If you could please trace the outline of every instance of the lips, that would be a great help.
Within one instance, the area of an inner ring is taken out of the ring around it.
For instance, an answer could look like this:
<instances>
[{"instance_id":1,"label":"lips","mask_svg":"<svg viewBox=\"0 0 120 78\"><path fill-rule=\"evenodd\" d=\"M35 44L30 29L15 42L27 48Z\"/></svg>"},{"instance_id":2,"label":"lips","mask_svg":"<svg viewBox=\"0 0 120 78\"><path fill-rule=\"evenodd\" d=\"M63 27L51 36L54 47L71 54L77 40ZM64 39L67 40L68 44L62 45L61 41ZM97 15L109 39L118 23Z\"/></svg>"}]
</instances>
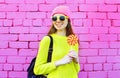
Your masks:
<instances>
[{"instance_id":1,"label":"lips","mask_svg":"<svg viewBox=\"0 0 120 78\"><path fill-rule=\"evenodd\" d=\"M58 27L60 27L64 24L62 23L55 23L55 25Z\"/></svg>"}]
</instances>

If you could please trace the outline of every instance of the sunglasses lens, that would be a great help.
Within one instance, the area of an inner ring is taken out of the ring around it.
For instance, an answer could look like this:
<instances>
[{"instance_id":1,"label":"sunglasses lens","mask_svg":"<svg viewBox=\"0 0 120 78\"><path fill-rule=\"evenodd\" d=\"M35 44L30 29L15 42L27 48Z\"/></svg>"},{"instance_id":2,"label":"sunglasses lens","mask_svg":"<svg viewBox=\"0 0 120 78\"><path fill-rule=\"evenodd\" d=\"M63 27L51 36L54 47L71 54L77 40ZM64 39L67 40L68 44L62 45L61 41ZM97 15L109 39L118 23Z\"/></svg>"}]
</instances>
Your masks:
<instances>
[{"instance_id":1,"label":"sunglasses lens","mask_svg":"<svg viewBox=\"0 0 120 78\"><path fill-rule=\"evenodd\" d=\"M57 21L57 19L61 20L59 21L64 21L65 20L65 16L60 16L59 19L57 16L53 16L52 19L52 21Z\"/></svg>"},{"instance_id":2,"label":"sunglasses lens","mask_svg":"<svg viewBox=\"0 0 120 78\"><path fill-rule=\"evenodd\" d=\"M55 21L57 20L57 17L53 16L55 17L52 17L52 20Z\"/></svg>"},{"instance_id":3,"label":"sunglasses lens","mask_svg":"<svg viewBox=\"0 0 120 78\"><path fill-rule=\"evenodd\" d=\"M65 16L60 16L59 20L60 19L62 21L66 20L65 19Z\"/></svg>"}]
</instances>

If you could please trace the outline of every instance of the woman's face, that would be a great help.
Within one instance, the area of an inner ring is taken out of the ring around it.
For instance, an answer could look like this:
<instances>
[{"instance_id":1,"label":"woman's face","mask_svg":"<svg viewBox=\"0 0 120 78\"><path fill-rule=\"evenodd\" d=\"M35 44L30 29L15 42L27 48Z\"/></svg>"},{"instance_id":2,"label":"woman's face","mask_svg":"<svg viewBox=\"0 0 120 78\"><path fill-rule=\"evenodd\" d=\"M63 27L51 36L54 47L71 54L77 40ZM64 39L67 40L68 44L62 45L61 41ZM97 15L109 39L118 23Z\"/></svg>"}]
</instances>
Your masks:
<instances>
[{"instance_id":1,"label":"woman's face","mask_svg":"<svg viewBox=\"0 0 120 78\"><path fill-rule=\"evenodd\" d=\"M56 15L52 16L52 20L54 27L58 30L64 30L66 27L68 23L68 17L63 14L54 14Z\"/></svg>"}]
</instances>

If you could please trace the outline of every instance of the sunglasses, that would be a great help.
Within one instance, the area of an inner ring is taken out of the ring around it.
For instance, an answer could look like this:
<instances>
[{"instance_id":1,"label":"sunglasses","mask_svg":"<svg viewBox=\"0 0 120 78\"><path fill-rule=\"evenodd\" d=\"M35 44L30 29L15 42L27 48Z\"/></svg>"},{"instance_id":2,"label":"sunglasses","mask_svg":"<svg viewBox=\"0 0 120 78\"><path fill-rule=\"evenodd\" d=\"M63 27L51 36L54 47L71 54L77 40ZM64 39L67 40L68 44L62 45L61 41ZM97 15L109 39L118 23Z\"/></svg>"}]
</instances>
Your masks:
<instances>
[{"instance_id":1,"label":"sunglasses","mask_svg":"<svg viewBox=\"0 0 120 78\"><path fill-rule=\"evenodd\" d=\"M66 16L53 16L52 19L52 21L57 21L58 18L60 21L64 21L64 20L69 18Z\"/></svg>"}]
</instances>

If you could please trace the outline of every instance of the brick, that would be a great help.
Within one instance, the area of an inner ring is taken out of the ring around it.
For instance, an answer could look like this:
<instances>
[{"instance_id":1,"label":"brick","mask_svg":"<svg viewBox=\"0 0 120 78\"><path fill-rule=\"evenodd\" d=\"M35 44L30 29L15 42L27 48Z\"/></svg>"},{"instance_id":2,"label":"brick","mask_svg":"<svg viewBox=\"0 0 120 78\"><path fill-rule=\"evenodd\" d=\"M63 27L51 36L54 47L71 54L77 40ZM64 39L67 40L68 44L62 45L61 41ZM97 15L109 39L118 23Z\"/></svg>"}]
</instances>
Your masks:
<instances>
[{"instance_id":1,"label":"brick","mask_svg":"<svg viewBox=\"0 0 120 78\"><path fill-rule=\"evenodd\" d=\"M79 11L91 11L89 12L93 11L97 11L97 5L93 5L85 4L80 4L79 7Z\"/></svg>"},{"instance_id":2,"label":"brick","mask_svg":"<svg viewBox=\"0 0 120 78\"><path fill-rule=\"evenodd\" d=\"M82 26L82 20L80 19L79 21L78 19L73 21L73 25L80 26Z\"/></svg>"},{"instance_id":3,"label":"brick","mask_svg":"<svg viewBox=\"0 0 120 78\"><path fill-rule=\"evenodd\" d=\"M99 36L99 40L102 41L116 41L117 39L117 35L115 34L109 34L111 35L104 34L100 34Z\"/></svg>"},{"instance_id":4,"label":"brick","mask_svg":"<svg viewBox=\"0 0 120 78\"><path fill-rule=\"evenodd\" d=\"M19 52L19 56L35 56L37 52L37 49L20 49Z\"/></svg>"},{"instance_id":5,"label":"brick","mask_svg":"<svg viewBox=\"0 0 120 78\"><path fill-rule=\"evenodd\" d=\"M42 23L42 25L48 27L52 25L52 23L51 19L45 19Z\"/></svg>"},{"instance_id":6,"label":"brick","mask_svg":"<svg viewBox=\"0 0 120 78\"><path fill-rule=\"evenodd\" d=\"M4 56L5 54L6 56L13 55L17 55L17 49L0 49L0 53L1 51L0 55Z\"/></svg>"},{"instance_id":7,"label":"brick","mask_svg":"<svg viewBox=\"0 0 120 78\"><path fill-rule=\"evenodd\" d=\"M78 18L76 19L80 18L78 19L82 18L86 18L87 14L86 16L86 13L82 12L75 12L71 14L71 18L75 18L73 19Z\"/></svg>"},{"instance_id":8,"label":"brick","mask_svg":"<svg viewBox=\"0 0 120 78\"><path fill-rule=\"evenodd\" d=\"M3 25L3 20L0 20L0 27L4 26Z\"/></svg>"},{"instance_id":9,"label":"brick","mask_svg":"<svg viewBox=\"0 0 120 78\"><path fill-rule=\"evenodd\" d=\"M98 1L94 0L86 0L86 3L97 4L103 4L104 2L104 0L96 0Z\"/></svg>"},{"instance_id":10,"label":"brick","mask_svg":"<svg viewBox=\"0 0 120 78\"><path fill-rule=\"evenodd\" d=\"M28 12L26 15L27 18L45 18L46 17L46 13L44 12Z\"/></svg>"},{"instance_id":11,"label":"brick","mask_svg":"<svg viewBox=\"0 0 120 78\"><path fill-rule=\"evenodd\" d=\"M30 33L47 33L49 29L47 28L49 27L30 27Z\"/></svg>"},{"instance_id":12,"label":"brick","mask_svg":"<svg viewBox=\"0 0 120 78\"><path fill-rule=\"evenodd\" d=\"M80 52L80 56L94 56L98 55L98 50L96 49L81 49Z\"/></svg>"},{"instance_id":13,"label":"brick","mask_svg":"<svg viewBox=\"0 0 120 78\"><path fill-rule=\"evenodd\" d=\"M26 62L27 63L29 63L30 64L32 60L35 56L33 57L27 57Z\"/></svg>"},{"instance_id":14,"label":"brick","mask_svg":"<svg viewBox=\"0 0 120 78\"><path fill-rule=\"evenodd\" d=\"M48 34L43 33L45 34L39 34L39 41L42 40L43 37L47 35Z\"/></svg>"},{"instance_id":15,"label":"brick","mask_svg":"<svg viewBox=\"0 0 120 78\"><path fill-rule=\"evenodd\" d=\"M99 51L99 55L107 55L108 56L113 55L117 55L117 49L100 49Z\"/></svg>"},{"instance_id":16,"label":"brick","mask_svg":"<svg viewBox=\"0 0 120 78\"><path fill-rule=\"evenodd\" d=\"M9 26L8 27L11 26L12 26L12 20L4 20L4 26L7 26L5 27Z\"/></svg>"},{"instance_id":17,"label":"brick","mask_svg":"<svg viewBox=\"0 0 120 78\"><path fill-rule=\"evenodd\" d=\"M99 19L106 19L107 17L106 13L102 13L94 12L95 13L92 12L90 13L88 13L88 18Z\"/></svg>"},{"instance_id":18,"label":"brick","mask_svg":"<svg viewBox=\"0 0 120 78\"><path fill-rule=\"evenodd\" d=\"M25 0L25 3L45 3L45 0L33 0L35 1L29 0Z\"/></svg>"},{"instance_id":19,"label":"brick","mask_svg":"<svg viewBox=\"0 0 120 78\"><path fill-rule=\"evenodd\" d=\"M120 40L120 34L118 37L118 40Z\"/></svg>"},{"instance_id":20,"label":"brick","mask_svg":"<svg viewBox=\"0 0 120 78\"><path fill-rule=\"evenodd\" d=\"M120 63L115 63L117 64L113 64L113 70L120 70Z\"/></svg>"},{"instance_id":21,"label":"brick","mask_svg":"<svg viewBox=\"0 0 120 78\"><path fill-rule=\"evenodd\" d=\"M70 4L66 4L66 6L68 6L72 12L74 11L75 12L79 12L79 8L78 6L79 4L74 3L76 4L72 3L72 5ZM74 0L74 2L77 1L77 0ZM68 1L71 2L73 1ZM79 0L80 1L82 0ZM81 3L82 3L82 2L81 1Z\"/></svg>"},{"instance_id":22,"label":"brick","mask_svg":"<svg viewBox=\"0 0 120 78\"><path fill-rule=\"evenodd\" d=\"M94 64L94 70L96 70L99 71L97 70L101 71L103 69L102 64Z\"/></svg>"},{"instance_id":23,"label":"brick","mask_svg":"<svg viewBox=\"0 0 120 78\"><path fill-rule=\"evenodd\" d=\"M42 26L42 20L40 19L35 19L37 20L33 20L33 26Z\"/></svg>"},{"instance_id":24,"label":"brick","mask_svg":"<svg viewBox=\"0 0 120 78\"><path fill-rule=\"evenodd\" d=\"M116 1L110 0L105 0L105 3L110 4L116 4L120 3L120 0L114 0Z\"/></svg>"},{"instance_id":25,"label":"brick","mask_svg":"<svg viewBox=\"0 0 120 78\"><path fill-rule=\"evenodd\" d=\"M48 18L52 23L52 18L51 20L52 14L51 16L52 12L51 10L50 12L46 12L46 18L47 16L46 20Z\"/></svg>"},{"instance_id":26,"label":"brick","mask_svg":"<svg viewBox=\"0 0 120 78\"><path fill-rule=\"evenodd\" d=\"M102 20L95 20L97 19L93 20L93 26L100 27L102 26Z\"/></svg>"},{"instance_id":27,"label":"brick","mask_svg":"<svg viewBox=\"0 0 120 78\"><path fill-rule=\"evenodd\" d=\"M11 4L0 4L0 11L6 11L4 12L13 11L17 11L18 9L17 5Z\"/></svg>"},{"instance_id":28,"label":"brick","mask_svg":"<svg viewBox=\"0 0 120 78\"><path fill-rule=\"evenodd\" d=\"M103 26L105 26L106 28L106 26L110 27L111 25L111 20L102 20L103 22Z\"/></svg>"},{"instance_id":29,"label":"brick","mask_svg":"<svg viewBox=\"0 0 120 78\"><path fill-rule=\"evenodd\" d=\"M106 27L94 27L90 28L90 33L98 34L101 33L108 33L108 28Z\"/></svg>"},{"instance_id":30,"label":"brick","mask_svg":"<svg viewBox=\"0 0 120 78\"><path fill-rule=\"evenodd\" d=\"M12 68L12 64L4 64L4 70L8 70L6 71L11 70L12 70L13 66Z\"/></svg>"},{"instance_id":31,"label":"brick","mask_svg":"<svg viewBox=\"0 0 120 78\"><path fill-rule=\"evenodd\" d=\"M83 22L83 26L87 27L91 27L92 25L92 20L90 19L84 19Z\"/></svg>"},{"instance_id":32,"label":"brick","mask_svg":"<svg viewBox=\"0 0 120 78\"><path fill-rule=\"evenodd\" d=\"M38 11L38 5L36 4L23 4L19 5L19 11Z\"/></svg>"},{"instance_id":33,"label":"brick","mask_svg":"<svg viewBox=\"0 0 120 78\"><path fill-rule=\"evenodd\" d=\"M5 12L0 12L0 18L6 18Z\"/></svg>"},{"instance_id":34,"label":"brick","mask_svg":"<svg viewBox=\"0 0 120 78\"><path fill-rule=\"evenodd\" d=\"M109 46L108 42L91 42L90 44L90 48L108 48Z\"/></svg>"},{"instance_id":35,"label":"brick","mask_svg":"<svg viewBox=\"0 0 120 78\"><path fill-rule=\"evenodd\" d=\"M24 12L7 12L7 18L10 19L19 19L17 18L21 19L25 19L26 17L26 13Z\"/></svg>"},{"instance_id":36,"label":"brick","mask_svg":"<svg viewBox=\"0 0 120 78\"><path fill-rule=\"evenodd\" d=\"M39 42L30 42L29 44L29 48L38 48L39 46Z\"/></svg>"},{"instance_id":37,"label":"brick","mask_svg":"<svg viewBox=\"0 0 120 78\"><path fill-rule=\"evenodd\" d=\"M16 71L23 71L23 65L21 64L13 64L13 70Z\"/></svg>"},{"instance_id":38,"label":"brick","mask_svg":"<svg viewBox=\"0 0 120 78\"><path fill-rule=\"evenodd\" d=\"M106 78L107 76L107 72L103 71L100 71L96 72L89 72L88 74L89 78Z\"/></svg>"},{"instance_id":39,"label":"brick","mask_svg":"<svg viewBox=\"0 0 120 78\"><path fill-rule=\"evenodd\" d=\"M25 0L16 0L18 1L14 0L6 0L6 3L24 3Z\"/></svg>"},{"instance_id":40,"label":"brick","mask_svg":"<svg viewBox=\"0 0 120 78\"><path fill-rule=\"evenodd\" d=\"M102 63L106 62L106 57L102 56L96 56L92 57L88 57L87 59L88 63Z\"/></svg>"},{"instance_id":41,"label":"brick","mask_svg":"<svg viewBox=\"0 0 120 78\"><path fill-rule=\"evenodd\" d=\"M6 57L4 56L0 56L0 64L5 63L6 63Z\"/></svg>"},{"instance_id":42,"label":"brick","mask_svg":"<svg viewBox=\"0 0 120 78\"><path fill-rule=\"evenodd\" d=\"M120 19L120 13L108 13L108 19Z\"/></svg>"},{"instance_id":43,"label":"brick","mask_svg":"<svg viewBox=\"0 0 120 78\"><path fill-rule=\"evenodd\" d=\"M27 69L30 64L24 64L23 67L24 71L27 71Z\"/></svg>"},{"instance_id":44,"label":"brick","mask_svg":"<svg viewBox=\"0 0 120 78\"><path fill-rule=\"evenodd\" d=\"M8 56L7 59L8 64L9 63L14 63L12 64L18 63L16 64L21 64L25 63L26 59L25 57L15 56Z\"/></svg>"},{"instance_id":45,"label":"brick","mask_svg":"<svg viewBox=\"0 0 120 78\"><path fill-rule=\"evenodd\" d=\"M120 11L120 4L118 7L118 11Z\"/></svg>"},{"instance_id":46,"label":"brick","mask_svg":"<svg viewBox=\"0 0 120 78\"><path fill-rule=\"evenodd\" d=\"M81 78L87 78L87 72L81 72L83 71L79 72L78 77Z\"/></svg>"},{"instance_id":47,"label":"brick","mask_svg":"<svg viewBox=\"0 0 120 78\"><path fill-rule=\"evenodd\" d=\"M28 42L10 42L9 45L10 48L28 48Z\"/></svg>"},{"instance_id":48,"label":"brick","mask_svg":"<svg viewBox=\"0 0 120 78\"><path fill-rule=\"evenodd\" d=\"M19 36L19 41L37 41L38 39L38 35L34 34L22 34L20 35Z\"/></svg>"},{"instance_id":49,"label":"brick","mask_svg":"<svg viewBox=\"0 0 120 78\"><path fill-rule=\"evenodd\" d=\"M9 28L7 27L0 27L0 33L9 33Z\"/></svg>"},{"instance_id":50,"label":"brick","mask_svg":"<svg viewBox=\"0 0 120 78\"><path fill-rule=\"evenodd\" d=\"M110 35L112 33L120 33L120 27L110 27L109 30Z\"/></svg>"},{"instance_id":51,"label":"brick","mask_svg":"<svg viewBox=\"0 0 120 78\"><path fill-rule=\"evenodd\" d=\"M85 27L87 28L83 27L73 27L74 32L77 33L89 33L89 28Z\"/></svg>"},{"instance_id":52,"label":"brick","mask_svg":"<svg viewBox=\"0 0 120 78\"><path fill-rule=\"evenodd\" d=\"M81 65L80 63L80 67L81 71L85 69L82 68L84 68L82 63ZM78 75L80 73L79 71Z\"/></svg>"},{"instance_id":53,"label":"brick","mask_svg":"<svg viewBox=\"0 0 120 78\"><path fill-rule=\"evenodd\" d=\"M84 70L87 71L92 71L93 69L93 64L84 64Z\"/></svg>"},{"instance_id":54,"label":"brick","mask_svg":"<svg viewBox=\"0 0 120 78\"><path fill-rule=\"evenodd\" d=\"M120 20L113 20L113 26L118 26L119 28L120 25L120 21L119 23Z\"/></svg>"},{"instance_id":55,"label":"brick","mask_svg":"<svg viewBox=\"0 0 120 78\"><path fill-rule=\"evenodd\" d=\"M11 27L10 29L10 33L29 33L29 28L27 27Z\"/></svg>"},{"instance_id":56,"label":"brick","mask_svg":"<svg viewBox=\"0 0 120 78\"><path fill-rule=\"evenodd\" d=\"M6 1L4 0L0 0L0 3L4 3Z\"/></svg>"},{"instance_id":57,"label":"brick","mask_svg":"<svg viewBox=\"0 0 120 78\"><path fill-rule=\"evenodd\" d=\"M7 78L7 71L0 71L0 78Z\"/></svg>"},{"instance_id":58,"label":"brick","mask_svg":"<svg viewBox=\"0 0 120 78\"><path fill-rule=\"evenodd\" d=\"M4 34L0 35L0 40L4 41L8 40L6 41L13 41L18 40L18 36L13 34Z\"/></svg>"},{"instance_id":59,"label":"brick","mask_svg":"<svg viewBox=\"0 0 120 78\"><path fill-rule=\"evenodd\" d=\"M107 62L110 63L116 63L120 62L119 58L120 60L120 56L108 56L107 58Z\"/></svg>"},{"instance_id":60,"label":"brick","mask_svg":"<svg viewBox=\"0 0 120 78\"><path fill-rule=\"evenodd\" d=\"M49 0L46 0L46 3L65 3L65 0L51 0L53 1Z\"/></svg>"},{"instance_id":61,"label":"brick","mask_svg":"<svg viewBox=\"0 0 120 78\"><path fill-rule=\"evenodd\" d=\"M0 71L3 70L3 64L0 64Z\"/></svg>"},{"instance_id":62,"label":"brick","mask_svg":"<svg viewBox=\"0 0 120 78\"><path fill-rule=\"evenodd\" d=\"M86 63L87 61L86 57L80 57L79 60L80 58L79 62L82 63Z\"/></svg>"},{"instance_id":63,"label":"brick","mask_svg":"<svg viewBox=\"0 0 120 78\"><path fill-rule=\"evenodd\" d=\"M0 43L3 43L1 44L0 44L0 48L8 48L8 41L0 41Z\"/></svg>"},{"instance_id":64,"label":"brick","mask_svg":"<svg viewBox=\"0 0 120 78\"><path fill-rule=\"evenodd\" d=\"M113 12L117 11L117 6L115 5L99 5L98 10L100 11L109 12Z\"/></svg>"},{"instance_id":65,"label":"brick","mask_svg":"<svg viewBox=\"0 0 120 78\"><path fill-rule=\"evenodd\" d=\"M80 48L89 48L89 43L87 42L80 42Z\"/></svg>"},{"instance_id":66,"label":"brick","mask_svg":"<svg viewBox=\"0 0 120 78\"><path fill-rule=\"evenodd\" d=\"M112 70L113 66L112 68L112 64L104 64L103 67L104 67L103 70L108 71Z\"/></svg>"},{"instance_id":67,"label":"brick","mask_svg":"<svg viewBox=\"0 0 120 78\"><path fill-rule=\"evenodd\" d=\"M71 4L78 3L85 3L85 1L83 0L66 0L66 3L73 3Z\"/></svg>"},{"instance_id":68,"label":"brick","mask_svg":"<svg viewBox=\"0 0 120 78\"><path fill-rule=\"evenodd\" d=\"M9 77L12 78L27 78L27 72L23 72L25 71L21 72L15 71L17 72L13 71L10 71L9 73Z\"/></svg>"},{"instance_id":69,"label":"brick","mask_svg":"<svg viewBox=\"0 0 120 78\"><path fill-rule=\"evenodd\" d=\"M14 19L13 22L13 26L22 26L23 24L23 23L22 19Z\"/></svg>"},{"instance_id":70,"label":"brick","mask_svg":"<svg viewBox=\"0 0 120 78\"><path fill-rule=\"evenodd\" d=\"M110 48L120 48L120 42L110 42Z\"/></svg>"},{"instance_id":71,"label":"brick","mask_svg":"<svg viewBox=\"0 0 120 78\"><path fill-rule=\"evenodd\" d=\"M118 51L119 53L118 54L120 55L120 48Z\"/></svg>"},{"instance_id":72,"label":"brick","mask_svg":"<svg viewBox=\"0 0 120 78\"><path fill-rule=\"evenodd\" d=\"M29 20L27 19L23 21L23 26L33 26L32 21L33 20Z\"/></svg>"},{"instance_id":73,"label":"brick","mask_svg":"<svg viewBox=\"0 0 120 78\"><path fill-rule=\"evenodd\" d=\"M120 78L120 71L109 71L108 74L108 78ZM118 1L119 1L120 0L118 0Z\"/></svg>"},{"instance_id":74,"label":"brick","mask_svg":"<svg viewBox=\"0 0 120 78\"><path fill-rule=\"evenodd\" d=\"M47 4L43 4L39 5L39 11L51 11L55 8L53 7L56 7L56 5L50 5L52 4L45 5Z\"/></svg>"}]
</instances>

